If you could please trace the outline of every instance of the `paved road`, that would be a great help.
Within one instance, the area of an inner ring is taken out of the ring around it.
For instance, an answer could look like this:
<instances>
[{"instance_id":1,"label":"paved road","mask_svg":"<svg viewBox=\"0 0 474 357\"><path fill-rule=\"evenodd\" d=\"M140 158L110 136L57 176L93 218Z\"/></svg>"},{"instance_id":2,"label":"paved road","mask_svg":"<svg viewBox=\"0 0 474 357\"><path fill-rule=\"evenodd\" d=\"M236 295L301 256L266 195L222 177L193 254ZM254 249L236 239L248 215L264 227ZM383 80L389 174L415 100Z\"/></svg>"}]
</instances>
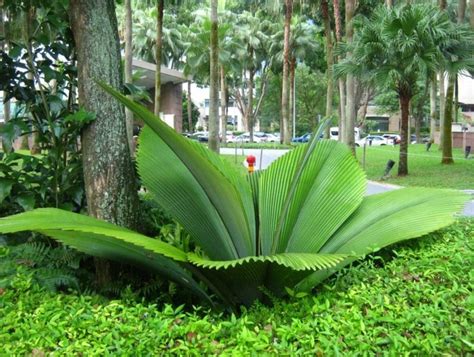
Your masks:
<instances>
[{"instance_id":1,"label":"paved road","mask_svg":"<svg viewBox=\"0 0 474 357\"><path fill-rule=\"evenodd\" d=\"M256 169L265 169L275 160L279 157L285 154L288 150L264 149L237 149L237 155L253 155L257 158ZM401 188L400 186L378 183L379 182L368 181L367 190L367 195L370 195ZM471 195L472 199L467 203L463 212L463 215L468 216L474 216L474 190L464 190ZM236 153L235 148L222 148L220 153L231 155Z\"/></svg>"}]
</instances>

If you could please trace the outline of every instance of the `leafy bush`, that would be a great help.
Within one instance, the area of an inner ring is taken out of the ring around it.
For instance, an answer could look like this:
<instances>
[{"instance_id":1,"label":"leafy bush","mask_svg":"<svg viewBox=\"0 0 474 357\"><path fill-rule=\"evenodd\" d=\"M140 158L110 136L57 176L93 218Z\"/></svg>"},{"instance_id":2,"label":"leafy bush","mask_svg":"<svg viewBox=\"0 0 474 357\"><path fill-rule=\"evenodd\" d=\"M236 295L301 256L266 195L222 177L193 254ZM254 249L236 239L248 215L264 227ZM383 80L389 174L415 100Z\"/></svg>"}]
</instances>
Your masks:
<instances>
[{"instance_id":1,"label":"leafy bush","mask_svg":"<svg viewBox=\"0 0 474 357\"><path fill-rule=\"evenodd\" d=\"M0 290L0 337L3 355L43 354L72 355L78 354L159 355L164 354L197 356L211 354L236 355L263 355L267 354L296 355L300 354L319 355L471 355L474 347L472 286L472 238L474 234L474 220L462 222L424 238L394 247L395 251L385 250L350 269L344 269L318 290L316 294L286 301L280 300L271 308L258 304L243 310L240 316L224 314L195 307L189 312L181 306L148 304L124 297L120 300L107 301L96 295L88 296L53 294L38 287L20 265L10 286Z\"/></svg>"},{"instance_id":2,"label":"leafy bush","mask_svg":"<svg viewBox=\"0 0 474 357\"><path fill-rule=\"evenodd\" d=\"M5 233L29 230L38 231L86 253L143 266L152 271L164 274L210 300L209 294L192 278L191 271L228 305L249 304L266 296L282 296L289 290L308 291L336 271L369 253L396 242L420 236L450 224L453 220L453 213L461 208L468 196L459 192L422 189L404 189L364 198L366 182L363 172L346 146L335 141L317 139L290 152L276 161L263 173L250 176L243 176L216 154L184 138L145 109L103 84L104 89L126 105L148 125L141 133L138 166L142 182L161 206L185 228L199 248L200 252L188 252L172 245L93 218L54 209L44 209L0 219L0 232Z\"/></svg>"}]
</instances>

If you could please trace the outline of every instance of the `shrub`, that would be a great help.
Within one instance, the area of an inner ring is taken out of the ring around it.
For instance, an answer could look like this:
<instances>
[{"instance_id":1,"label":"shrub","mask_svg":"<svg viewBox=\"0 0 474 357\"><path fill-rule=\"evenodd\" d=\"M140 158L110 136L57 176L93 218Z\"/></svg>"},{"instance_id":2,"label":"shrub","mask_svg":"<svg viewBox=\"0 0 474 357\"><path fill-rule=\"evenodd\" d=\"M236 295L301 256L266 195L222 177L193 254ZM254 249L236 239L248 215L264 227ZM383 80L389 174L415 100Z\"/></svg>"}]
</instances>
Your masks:
<instances>
[{"instance_id":1,"label":"shrub","mask_svg":"<svg viewBox=\"0 0 474 357\"><path fill-rule=\"evenodd\" d=\"M450 224L453 220L453 212L460 209L468 196L458 192L421 189L405 189L364 198L366 183L364 175L347 147L339 142L319 139L322 128L308 145L298 147L276 161L263 173L250 176L243 176L219 156L184 138L145 109L103 84L104 89L126 105L148 125L141 133L138 166L142 182L161 206L184 227L201 250L197 253L185 251L167 243L92 218L54 209L44 209L0 219L0 233L30 230L38 231L86 253L139 265L168 276L209 300L209 296L193 278L191 272L230 306L250 303L267 295L283 296L288 289L308 291L329 275L368 253L397 242L422 235Z\"/></svg>"}]
</instances>

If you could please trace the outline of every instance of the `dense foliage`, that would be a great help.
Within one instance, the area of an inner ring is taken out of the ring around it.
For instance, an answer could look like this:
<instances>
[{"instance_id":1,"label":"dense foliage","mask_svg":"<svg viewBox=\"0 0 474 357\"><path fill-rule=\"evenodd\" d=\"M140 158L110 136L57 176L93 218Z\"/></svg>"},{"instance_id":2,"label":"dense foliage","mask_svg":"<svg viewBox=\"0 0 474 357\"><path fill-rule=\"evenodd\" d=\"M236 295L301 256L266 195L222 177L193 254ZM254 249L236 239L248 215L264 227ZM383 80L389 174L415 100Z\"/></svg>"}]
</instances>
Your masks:
<instances>
[{"instance_id":1,"label":"dense foliage","mask_svg":"<svg viewBox=\"0 0 474 357\"><path fill-rule=\"evenodd\" d=\"M124 290L121 299L108 301L97 295L54 294L42 289L31 281L32 267L15 264L16 273L10 285L0 288L0 309L3 313L0 322L0 339L2 343L2 353L14 355L53 353L62 354L156 354L202 355L207 354L312 354L364 354L467 355L472 352L474 340L472 310L472 277L471 264L473 257L471 246L474 226L472 221L461 221L455 225L409 244L382 251L353 268L344 270L317 291L315 295L293 298L288 301L276 301L272 308L257 304L235 316L207 310L197 307L187 310L175 305L159 305L137 300L130 290ZM12 253L0 247L2 261L12 259Z\"/></svg>"}]
</instances>

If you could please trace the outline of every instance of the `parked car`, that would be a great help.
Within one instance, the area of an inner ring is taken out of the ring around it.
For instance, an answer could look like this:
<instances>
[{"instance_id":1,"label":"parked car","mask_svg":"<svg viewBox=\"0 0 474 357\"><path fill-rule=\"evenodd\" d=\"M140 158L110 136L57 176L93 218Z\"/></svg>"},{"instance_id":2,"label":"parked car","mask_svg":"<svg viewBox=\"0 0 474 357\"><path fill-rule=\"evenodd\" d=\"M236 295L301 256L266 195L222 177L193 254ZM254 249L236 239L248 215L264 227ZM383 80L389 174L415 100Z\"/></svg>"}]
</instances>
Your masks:
<instances>
[{"instance_id":1,"label":"parked car","mask_svg":"<svg viewBox=\"0 0 474 357\"><path fill-rule=\"evenodd\" d=\"M311 137L311 133L307 133L299 137L294 137L292 140L292 142L297 143L304 143L309 141Z\"/></svg>"},{"instance_id":2,"label":"parked car","mask_svg":"<svg viewBox=\"0 0 474 357\"><path fill-rule=\"evenodd\" d=\"M248 143L250 142L250 135L249 133L245 133L243 134L242 134L229 141L229 140L226 142L231 143L235 142L239 143L243 142ZM265 142L263 139L258 136L254 135L253 138L253 142L256 143L261 143Z\"/></svg>"},{"instance_id":3,"label":"parked car","mask_svg":"<svg viewBox=\"0 0 474 357\"><path fill-rule=\"evenodd\" d=\"M396 134L385 133L387 134L383 134L382 137L385 138L386 142L389 144L395 144L395 145L400 143L401 139L400 135ZM395 143L394 141L395 139Z\"/></svg>"},{"instance_id":4,"label":"parked car","mask_svg":"<svg viewBox=\"0 0 474 357\"><path fill-rule=\"evenodd\" d=\"M382 136L380 136L370 135L366 137L355 142L356 147L367 145L368 146L383 146L387 145L387 143L386 139Z\"/></svg>"},{"instance_id":5,"label":"parked car","mask_svg":"<svg viewBox=\"0 0 474 357\"><path fill-rule=\"evenodd\" d=\"M265 134L267 135L267 142L278 142L280 141L280 137L278 134L278 136L274 134L269 133Z\"/></svg>"}]
</instances>

